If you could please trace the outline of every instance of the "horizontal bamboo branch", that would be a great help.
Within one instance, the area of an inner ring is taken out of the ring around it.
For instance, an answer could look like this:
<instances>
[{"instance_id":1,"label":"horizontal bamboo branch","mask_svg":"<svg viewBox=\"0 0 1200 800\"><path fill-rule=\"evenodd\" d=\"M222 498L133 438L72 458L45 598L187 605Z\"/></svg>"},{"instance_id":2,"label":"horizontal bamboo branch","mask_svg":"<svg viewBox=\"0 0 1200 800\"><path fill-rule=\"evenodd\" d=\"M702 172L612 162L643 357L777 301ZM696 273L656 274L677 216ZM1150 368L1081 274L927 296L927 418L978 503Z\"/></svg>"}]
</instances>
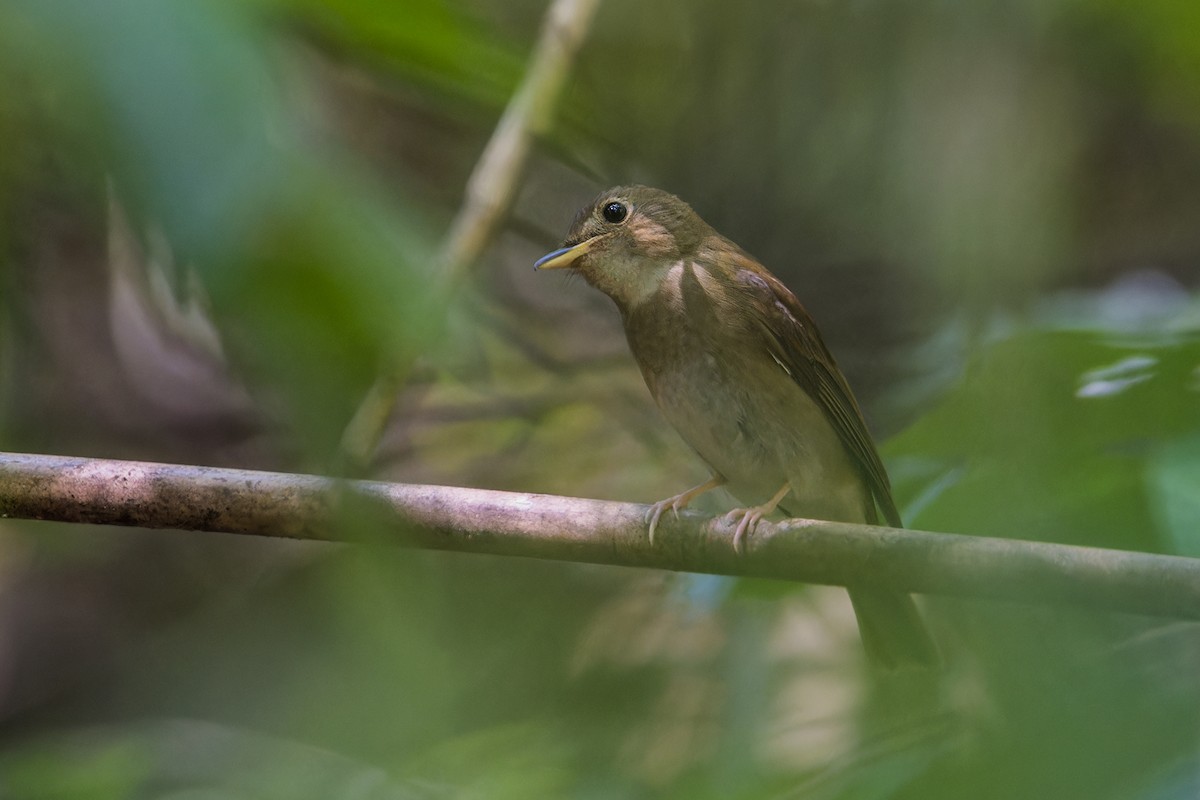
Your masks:
<instances>
[{"instance_id":1,"label":"horizontal bamboo branch","mask_svg":"<svg viewBox=\"0 0 1200 800\"><path fill-rule=\"evenodd\" d=\"M327 540L338 539L338 511L363 505L385 520L396 544L433 549L790 580L837 585L867 584L901 591L1030 602L1068 603L1122 612L1200 619L1200 559L798 519L761 524L740 557L731 548L732 527L722 520L687 511L677 520L665 515L652 547L646 536L645 506L567 497L436 486L336 480L316 476L67 457L0 453L0 517Z\"/></svg>"}]
</instances>

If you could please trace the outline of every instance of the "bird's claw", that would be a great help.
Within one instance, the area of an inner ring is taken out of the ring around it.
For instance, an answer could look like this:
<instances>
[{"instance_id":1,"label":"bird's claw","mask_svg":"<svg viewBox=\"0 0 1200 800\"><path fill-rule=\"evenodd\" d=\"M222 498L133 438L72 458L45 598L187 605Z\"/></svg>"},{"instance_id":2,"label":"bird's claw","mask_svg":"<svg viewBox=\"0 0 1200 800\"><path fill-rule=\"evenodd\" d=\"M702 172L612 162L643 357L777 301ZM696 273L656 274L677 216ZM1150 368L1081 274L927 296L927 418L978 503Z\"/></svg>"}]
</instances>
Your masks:
<instances>
[{"instance_id":1,"label":"bird's claw","mask_svg":"<svg viewBox=\"0 0 1200 800\"><path fill-rule=\"evenodd\" d=\"M677 521L679 517L679 509L687 504L679 502L685 497L682 495L678 495L657 502L651 505L644 517L649 524L648 539L652 547L654 543L655 534L660 518L669 507Z\"/></svg>"},{"instance_id":2,"label":"bird's claw","mask_svg":"<svg viewBox=\"0 0 1200 800\"><path fill-rule=\"evenodd\" d=\"M735 519L739 519L733 538L733 547L736 554L742 555L744 551L743 542L746 536L754 533L758 524L764 516L774 513L783 499L790 492L790 484L784 484L769 501L763 504L751 507L735 509L725 514L725 522L732 523Z\"/></svg>"},{"instance_id":3,"label":"bird's claw","mask_svg":"<svg viewBox=\"0 0 1200 800\"><path fill-rule=\"evenodd\" d=\"M705 482L686 491L655 503L646 512L645 519L649 524L649 544L654 545L654 536L659 522L663 513L670 508L676 520L679 520L679 512L687 507L694 498L725 483L725 479L719 475L714 475Z\"/></svg>"},{"instance_id":4,"label":"bird's claw","mask_svg":"<svg viewBox=\"0 0 1200 800\"><path fill-rule=\"evenodd\" d=\"M744 555L744 540L746 536L752 534L760 521L769 510L761 507L735 509L725 514L725 521L731 524L737 519L737 525L733 538L733 550L739 555Z\"/></svg>"}]
</instances>

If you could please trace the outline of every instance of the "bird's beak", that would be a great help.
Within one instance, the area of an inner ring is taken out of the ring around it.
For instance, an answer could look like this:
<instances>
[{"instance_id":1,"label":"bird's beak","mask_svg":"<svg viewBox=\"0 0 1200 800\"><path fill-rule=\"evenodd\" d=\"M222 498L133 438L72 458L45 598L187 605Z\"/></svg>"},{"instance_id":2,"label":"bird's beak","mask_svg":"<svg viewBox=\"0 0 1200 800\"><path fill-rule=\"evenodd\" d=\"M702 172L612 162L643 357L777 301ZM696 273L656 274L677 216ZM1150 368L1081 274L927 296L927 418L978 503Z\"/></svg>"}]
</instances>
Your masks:
<instances>
[{"instance_id":1,"label":"bird's beak","mask_svg":"<svg viewBox=\"0 0 1200 800\"><path fill-rule=\"evenodd\" d=\"M573 267L576 261L585 254L597 243L606 238L608 233L590 238L573 246L559 249L547 254L539 259L534 263L534 270L540 270L559 269Z\"/></svg>"}]
</instances>

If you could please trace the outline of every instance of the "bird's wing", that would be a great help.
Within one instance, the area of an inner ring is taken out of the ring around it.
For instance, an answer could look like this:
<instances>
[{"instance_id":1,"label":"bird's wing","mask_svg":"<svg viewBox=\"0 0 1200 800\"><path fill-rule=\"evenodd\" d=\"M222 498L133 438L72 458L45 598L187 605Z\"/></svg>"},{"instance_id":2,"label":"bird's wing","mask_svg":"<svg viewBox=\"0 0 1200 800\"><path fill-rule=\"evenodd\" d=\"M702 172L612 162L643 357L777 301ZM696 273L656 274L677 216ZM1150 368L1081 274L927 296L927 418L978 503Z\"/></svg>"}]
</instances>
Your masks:
<instances>
[{"instance_id":1,"label":"bird's wing","mask_svg":"<svg viewBox=\"0 0 1200 800\"><path fill-rule=\"evenodd\" d=\"M739 292L749 295L743 307L752 310L757 328L764 338L770 354L801 388L815 399L852 457L889 525L901 528L902 522L891 493L890 483L856 400L809 315L791 291L781 282L746 255L741 255L734 277Z\"/></svg>"}]
</instances>

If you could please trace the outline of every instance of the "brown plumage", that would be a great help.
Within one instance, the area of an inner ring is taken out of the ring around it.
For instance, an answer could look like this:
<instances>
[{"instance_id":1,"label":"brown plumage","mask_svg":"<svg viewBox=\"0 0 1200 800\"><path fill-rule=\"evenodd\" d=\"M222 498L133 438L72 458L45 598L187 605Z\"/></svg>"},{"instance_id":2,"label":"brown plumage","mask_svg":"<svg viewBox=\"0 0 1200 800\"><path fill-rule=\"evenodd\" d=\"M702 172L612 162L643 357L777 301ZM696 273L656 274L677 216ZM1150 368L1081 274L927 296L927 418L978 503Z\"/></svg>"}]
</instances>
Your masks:
<instances>
[{"instance_id":1,"label":"brown plumage","mask_svg":"<svg viewBox=\"0 0 1200 800\"><path fill-rule=\"evenodd\" d=\"M745 252L711 228L685 203L670 193L642 186L610 188L579 213L560 249L536 262L539 269L574 268L592 285L612 298L620 311L630 347L653 397L667 419L713 471L712 480L652 506L647 516L651 541L662 513L682 509L701 492L723 485L747 507L729 513L738 523L733 544L737 549L762 517L776 510L815 518L862 523L901 525L887 476L853 394L803 306L779 280ZM855 586L850 592L868 655L884 666L936 664L937 652L910 597Z\"/></svg>"}]
</instances>

